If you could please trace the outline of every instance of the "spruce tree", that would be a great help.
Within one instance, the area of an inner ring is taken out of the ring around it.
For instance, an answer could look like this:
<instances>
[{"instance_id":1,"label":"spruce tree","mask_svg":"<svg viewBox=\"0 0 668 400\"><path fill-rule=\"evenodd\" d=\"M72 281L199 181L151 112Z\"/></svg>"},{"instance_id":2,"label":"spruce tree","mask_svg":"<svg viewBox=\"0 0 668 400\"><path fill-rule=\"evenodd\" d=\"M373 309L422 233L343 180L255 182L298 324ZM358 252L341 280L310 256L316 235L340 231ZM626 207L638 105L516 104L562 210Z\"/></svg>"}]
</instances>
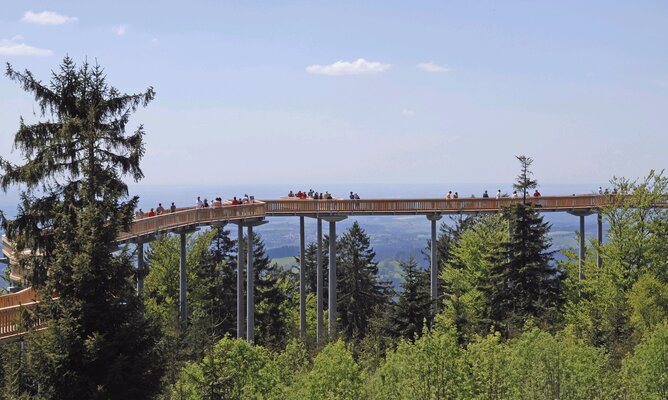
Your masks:
<instances>
[{"instance_id":1,"label":"spruce tree","mask_svg":"<svg viewBox=\"0 0 668 400\"><path fill-rule=\"evenodd\" d=\"M290 300L294 297L291 292L295 290L295 286L288 273L284 271L276 264L272 264L270 258L266 255L265 248L261 235L253 233L255 287L255 301L256 305L255 318L255 343L272 349L282 348L287 340L288 327L287 320Z\"/></svg>"},{"instance_id":2,"label":"spruce tree","mask_svg":"<svg viewBox=\"0 0 668 400\"><path fill-rule=\"evenodd\" d=\"M22 249L33 250L34 284L43 286L43 317L50 319L46 333L33 336L28 346L29 358L34 368L35 392L28 394L43 398L66 399L131 398L148 398L158 390L162 367L156 348L158 330L144 318L142 304L134 292L132 259L125 250L118 251L116 240L118 234L129 227L137 201L136 197L128 199L128 190L123 177L139 180L143 176L139 163L144 153L142 125L131 136L124 133L131 114L140 107L147 105L155 96L152 87L139 94L125 94L108 85L102 68L84 63L79 67L67 56L47 85L36 79L29 71L20 72L7 65L6 75L34 95L44 121L29 125L21 119L14 143L25 163L17 165L0 158L0 186L5 190L11 186L24 188L22 206L16 219L2 222L8 236ZM59 295L58 301L50 301L52 292Z\"/></svg>"},{"instance_id":3,"label":"spruce tree","mask_svg":"<svg viewBox=\"0 0 668 400\"><path fill-rule=\"evenodd\" d=\"M317 292L317 245L315 242L311 242L306 246L305 251L305 267L306 289L306 293L308 294ZM295 256L295 260L299 265L300 261L299 256Z\"/></svg>"},{"instance_id":4,"label":"spruce tree","mask_svg":"<svg viewBox=\"0 0 668 400\"><path fill-rule=\"evenodd\" d=\"M529 190L537 187L537 180L532 178L533 174L530 169L531 166L534 160L530 157L524 155L516 156L521 165L521 169L520 173L516 179L516 181L513 185L514 189L522 191L523 199L523 203L526 203L526 200Z\"/></svg>"},{"instance_id":5,"label":"spruce tree","mask_svg":"<svg viewBox=\"0 0 668 400\"><path fill-rule=\"evenodd\" d=\"M509 239L491 256L493 265L489 284L485 289L491 301L491 319L510 336L530 318L548 324L556 322L559 310L564 301L562 284L563 276L552 263L554 251L550 251L551 241L548 235L550 226L531 204L515 204L504 211L504 217L508 219L509 227ZM520 159L522 166L522 173L518 179L517 185L523 187L526 183L522 179L530 174L526 162Z\"/></svg>"},{"instance_id":6,"label":"spruce tree","mask_svg":"<svg viewBox=\"0 0 668 400\"><path fill-rule=\"evenodd\" d=\"M378 264L375 260L375 251L371 248L369 236L362 229L356 220L349 230L343 234L337 244L337 311L340 322L341 331L348 340L355 338L362 339L367 331L369 320L386 305L389 295L389 283L380 281L378 274Z\"/></svg>"},{"instance_id":7,"label":"spruce tree","mask_svg":"<svg viewBox=\"0 0 668 400\"><path fill-rule=\"evenodd\" d=\"M236 330L236 300L237 293L236 286L237 264L236 254L238 250L237 248L238 242L230 238L230 231L223 226L214 227L214 236L210 248L213 258L215 269L212 273L219 276L218 283L214 289L212 296L216 312L215 323L214 330L221 339L226 333L235 334Z\"/></svg>"},{"instance_id":8,"label":"spruce tree","mask_svg":"<svg viewBox=\"0 0 668 400\"><path fill-rule=\"evenodd\" d=\"M306 286L307 294L312 293L317 294L317 242L312 242L307 245L305 253L306 273ZM329 240L328 235L323 235L322 254L323 295L323 303L324 309L327 309L328 303L328 280L329 246ZM295 257L295 261L299 262L299 258Z\"/></svg>"},{"instance_id":9,"label":"spruce tree","mask_svg":"<svg viewBox=\"0 0 668 400\"><path fill-rule=\"evenodd\" d=\"M400 265L403 272L402 290L397 296L397 301L392 310L390 318L392 322L394 335L407 339L412 340L421 332L425 323L430 324L431 308L429 277L429 272L421 269L413 257L405 261L400 261Z\"/></svg>"}]
</instances>

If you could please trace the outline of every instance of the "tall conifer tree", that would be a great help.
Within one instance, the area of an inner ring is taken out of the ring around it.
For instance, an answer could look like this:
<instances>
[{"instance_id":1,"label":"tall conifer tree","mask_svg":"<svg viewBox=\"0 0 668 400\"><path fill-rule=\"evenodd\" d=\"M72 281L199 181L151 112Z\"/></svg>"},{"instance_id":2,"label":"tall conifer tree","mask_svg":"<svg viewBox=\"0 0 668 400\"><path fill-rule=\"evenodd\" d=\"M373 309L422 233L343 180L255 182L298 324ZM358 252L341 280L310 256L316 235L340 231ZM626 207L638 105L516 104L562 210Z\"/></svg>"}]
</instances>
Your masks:
<instances>
[{"instance_id":1,"label":"tall conifer tree","mask_svg":"<svg viewBox=\"0 0 668 400\"><path fill-rule=\"evenodd\" d=\"M139 163L144 153L142 125L131 135L124 134L130 115L137 109L148 104L154 97L153 88L134 95L125 94L108 85L102 68L85 63L79 67L67 56L48 84L43 84L28 71L20 72L7 65L6 75L34 95L45 121L29 125L22 118L14 142L25 162L17 166L5 159L0 159L0 184L5 190L14 185L24 187L23 204L16 219L2 223L9 237L17 242L19 248L35 250L33 282L46 288L43 292L45 315L50 320L47 333L37 336L28 347L35 374L36 397L57 399L147 398L157 391L162 367L156 351L157 331L144 317L141 302L135 294L132 282L133 268L130 255L117 249L117 234L129 227L137 201L136 197L129 199L125 176L138 180L143 176ZM58 293L58 301L50 301L50 293Z\"/></svg>"},{"instance_id":2,"label":"tall conifer tree","mask_svg":"<svg viewBox=\"0 0 668 400\"><path fill-rule=\"evenodd\" d=\"M564 303L562 281L563 277L552 263L554 251L550 251L551 241L548 235L550 226L536 210L532 204L521 203L511 206L504 211L504 216L509 222L509 238L492 257L492 271L489 285L485 289L491 301L491 317L496 324L512 335L517 329L521 329L525 321L530 318L546 322L555 322L560 306ZM515 187L525 188L535 184L533 179L527 187L526 177L531 175L526 161L518 157L522 165L522 171Z\"/></svg>"},{"instance_id":3,"label":"tall conifer tree","mask_svg":"<svg viewBox=\"0 0 668 400\"><path fill-rule=\"evenodd\" d=\"M343 234L337 244L337 311L343 333L347 339L362 338L366 335L369 320L386 304L389 296L389 284L380 280L378 274L378 264L375 260L375 251L371 248L369 237L359 225L356 220L349 230Z\"/></svg>"},{"instance_id":4,"label":"tall conifer tree","mask_svg":"<svg viewBox=\"0 0 668 400\"><path fill-rule=\"evenodd\" d=\"M400 265L403 272L403 281L401 286L403 290L397 295L398 299L391 313L390 317L395 335L401 337L411 340L415 338L415 335L420 333L425 323L430 324L431 310L430 288L429 273L419 267L415 259L411 257L406 261L401 261Z\"/></svg>"}]
</instances>

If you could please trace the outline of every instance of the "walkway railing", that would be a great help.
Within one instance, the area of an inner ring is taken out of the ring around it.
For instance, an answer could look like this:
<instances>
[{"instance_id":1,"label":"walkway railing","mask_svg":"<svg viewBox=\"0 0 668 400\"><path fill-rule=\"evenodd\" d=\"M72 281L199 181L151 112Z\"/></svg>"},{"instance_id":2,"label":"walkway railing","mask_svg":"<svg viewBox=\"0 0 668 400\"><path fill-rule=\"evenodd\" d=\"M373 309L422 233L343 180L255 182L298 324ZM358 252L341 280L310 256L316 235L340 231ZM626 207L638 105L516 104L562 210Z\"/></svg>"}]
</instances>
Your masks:
<instances>
[{"instance_id":1,"label":"walkway railing","mask_svg":"<svg viewBox=\"0 0 668 400\"><path fill-rule=\"evenodd\" d=\"M30 303L38 300L38 292L31 288L27 288L15 293L0 296L0 309L13 306Z\"/></svg>"},{"instance_id":2,"label":"walkway railing","mask_svg":"<svg viewBox=\"0 0 668 400\"><path fill-rule=\"evenodd\" d=\"M29 288L16 293L0 296L0 342L10 340L18 337L25 333L26 328L28 323L31 329L38 330L46 327L46 321L40 319L34 320L22 320L24 310L36 307L39 303L39 297L37 291Z\"/></svg>"},{"instance_id":3,"label":"walkway railing","mask_svg":"<svg viewBox=\"0 0 668 400\"><path fill-rule=\"evenodd\" d=\"M323 200L303 199L263 200L266 205L266 214L270 216L309 214L343 214L350 215L359 214L363 215L384 214L411 214L497 212L504 207L523 202L520 198L504 198L499 199L491 198L430 199L374 199L352 200ZM608 196L590 195L582 195L578 196L557 196L533 197L526 199L544 211L554 211L578 209L588 209L601 207L607 204Z\"/></svg>"},{"instance_id":4,"label":"walkway railing","mask_svg":"<svg viewBox=\"0 0 668 400\"><path fill-rule=\"evenodd\" d=\"M263 217L265 214L265 204L257 201L252 204L233 206L210 207L197 209L195 208L188 208L172 213L168 212L159 216L142 218L134 221L129 232L124 232L119 235L119 241L125 241L153 234L184 228L195 227L199 225L208 225L216 222L240 220L241 219Z\"/></svg>"}]
</instances>

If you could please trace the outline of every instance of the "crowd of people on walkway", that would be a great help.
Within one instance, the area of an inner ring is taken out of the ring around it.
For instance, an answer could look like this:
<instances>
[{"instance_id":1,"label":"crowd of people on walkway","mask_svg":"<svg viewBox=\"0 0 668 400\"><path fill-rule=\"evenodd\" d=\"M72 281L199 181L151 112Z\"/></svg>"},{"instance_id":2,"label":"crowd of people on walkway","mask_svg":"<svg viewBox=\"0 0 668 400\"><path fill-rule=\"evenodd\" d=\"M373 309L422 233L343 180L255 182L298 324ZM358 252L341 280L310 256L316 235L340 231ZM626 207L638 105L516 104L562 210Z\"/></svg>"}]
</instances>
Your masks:
<instances>
[{"instance_id":1,"label":"crowd of people on walkway","mask_svg":"<svg viewBox=\"0 0 668 400\"><path fill-rule=\"evenodd\" d=\"M226 206L233 206L245 204L253 204L255 201L254 196L246 194L244 196L234 197L231 200L223 201L222 197L216 197L210 202L206 197L202 200L201 196L198 196L195 205L195 209L212 208L216 208ZM153 217L169 213L173 213L177 211L177 207L173 201L168 210L163 207L162 203L158 203L158 206L154 208L150 208L149 212L145 212L140 208L134 213L134 219L140 219L149 217Z\"/></svg>"},{"instance_id":2,"label":"crowd of people on walkway","mask_svg":"<svg viewBox=\"0 0 668 400\"><path fill-rule=\"evenodd\" d=\"M293 190L290 190L287 197L293 199L299 199L306 200L304 199L319 200L329 200L336 199L328 191L322 192L318 192L311 189L308 192L300 190L295 193ZM359 194L351 191L348 197L351 200L359 200L360 198Z\"/></svg>"},{"instance_id":3,"label":"crowd of people on walkway","mask_svg":"<svg viewBox=\"0 0 668 400\"><path fill-rule=\"evenodd\" d=\"M327 199L332 200L333 196L328 191L322 192L318 192L311 189L308 192L300 190L296 193L290 190L287 196L289 198L299 199L306 200L304 199L318 200L322 200Z\"/></svg>"},{"instance_id":4,"label":"crowd of people on walkway","mask_svg":"<svg viewBox=\"0 0 668 400\"><path fill-rule=\"evenodd\" d=\"M508 198L516 199L521 197L517 190L513 190L513 192L509 195L506 193L502 193L501 189L497 189L497 191L494 197L495 199ZM609 190L608 188L604 189L600 185L594 193L596 193L599 195L613 195L618 194L617 189ZM449 199L456 199L460 198L458 192L448 191L444 198ZM532 195L528 193L530 192L527 192L526 196L536 198L543 196L538 189L535 189ZM492 198L491 197L487 190L484 190L481 197L484 199ZM476 198L476 194L471 194L469 198ZM574 193L573 196L577 196ZM352 197L352 191L351 194Z\"/></svg>"},{"instance_id":5,"label":"crowd of people on walkway","mask_svg":"<svg viewBox=\"0 0 668 400\"><path fill-rule=\"evenodd\" d=\"M200 196L197 197L196 206L197 209L208 208L216 208L228 205L236 206L237 205L247 204L251 204L255 202L254 196L249 196L247 193L242 196L234 196L231 200L223 201L221 197L215 197L213 201L209 203L208 199L206 198L202 201Z\"/></svg>"},{"instance_id":6,"label":"crowd of people on walkway","mask_svg":"<svg viewBox=\"0 0 668 400\"><path fill-rule=\"evenodd\" d=\"M494 196L495 199L507 198L511 198L515 199L520 197L516 189L510 195L502 193L499 188ZM449 200L452 199L456 199L460 198L458 192L447 191L449 192L444 197ZM485 199L491 198L487 190L484 190L481 197ZM541 193L536 189L530 197L541 197ZM470 198L476 198L475 194L471 194ZM526 196L529 196L528 192Z\"/></svg>"},{"instance_id":7,"label":"crowd of people on walkway","mask_svg":"<svg viewBox=\"0 0 668 400\"><path fill-rule=\"evenodd\" d=\"M140 219L148 217L152 217L168 213L173 213L177 210L176 206L174 202L172 202L168 212L162 205L162 203L158 203L158 206L154 208L150 208L148 213L145 212L140 208L135 212L134 219Z\"/></svg>"}]
</instances>

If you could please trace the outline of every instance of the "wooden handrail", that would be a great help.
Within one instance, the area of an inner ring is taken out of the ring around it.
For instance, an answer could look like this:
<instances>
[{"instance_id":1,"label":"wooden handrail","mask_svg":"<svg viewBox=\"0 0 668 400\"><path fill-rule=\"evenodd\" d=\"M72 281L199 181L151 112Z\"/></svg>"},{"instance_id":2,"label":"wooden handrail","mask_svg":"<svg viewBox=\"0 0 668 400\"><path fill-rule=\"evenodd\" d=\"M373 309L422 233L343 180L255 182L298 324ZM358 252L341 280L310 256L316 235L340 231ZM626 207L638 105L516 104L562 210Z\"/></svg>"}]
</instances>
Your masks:
<instances>
[{"instance_id":1,"label":"wooden handrail","mask_svg":"<svg viewBox=\"0 0 668 400\"><path fill-rule=\"evenodd\" d=\"M142 218L134 221L131 227L130 231L119 234L119 241L125 241L153 234L184 228L224 221L231 221L243 219L263 217L265 214L265 204L256 200L254 203L241 205L228 205L216 207L198 208L184 208L173 213L169 212L153 217Z\"/></svg>"},{"instance_id":2,"label":"wooden handrail","mask_svg":"<svg viewBox=\"0 0 668 400\"><path fill-rule=\"evenodd\" d=\"M0 341L4 341L11 340L25 334L25 327L20 323L21 313L25 309L35 308L39 303L39 301L34 301L24 304L15 305L0 309ZM40 318L35 321L34 320L29 328L35 330L40 330L46 328L46 321Z\"/></svg>"},{"instance_id":3,"label":"wooden handrail","mask_svg":"<svg viewBox=\"0 0 668 400\"><path fill-rule=\"evenodd\" d=\"M24 304L30 303L38 300L39 296L37 291L31 288L27 288L18 292L10 294L0 296L0 310L8 307L17 306Z\"/></svg>"},{"instance_id":4,"label":"wooden handrail","mask_svg":"<svg viewBox=\"0 0 668 400\"><path fill-rule=\"evenodd\" d=\"M497 212L503 208L515 204L521 203L523 199L503 197L499 199L493 198L425 199L380 199L336 200L293 199L273 200L262 200L266 205L266 216L305 214L359 214L363 215L384 214L409 214ZM582 195L580 196L549 196L528 198L527 201L537 206L543 211L551 211L600 208L608 203L608 197L597 195Z\"/></svg>"}]
</instances>

